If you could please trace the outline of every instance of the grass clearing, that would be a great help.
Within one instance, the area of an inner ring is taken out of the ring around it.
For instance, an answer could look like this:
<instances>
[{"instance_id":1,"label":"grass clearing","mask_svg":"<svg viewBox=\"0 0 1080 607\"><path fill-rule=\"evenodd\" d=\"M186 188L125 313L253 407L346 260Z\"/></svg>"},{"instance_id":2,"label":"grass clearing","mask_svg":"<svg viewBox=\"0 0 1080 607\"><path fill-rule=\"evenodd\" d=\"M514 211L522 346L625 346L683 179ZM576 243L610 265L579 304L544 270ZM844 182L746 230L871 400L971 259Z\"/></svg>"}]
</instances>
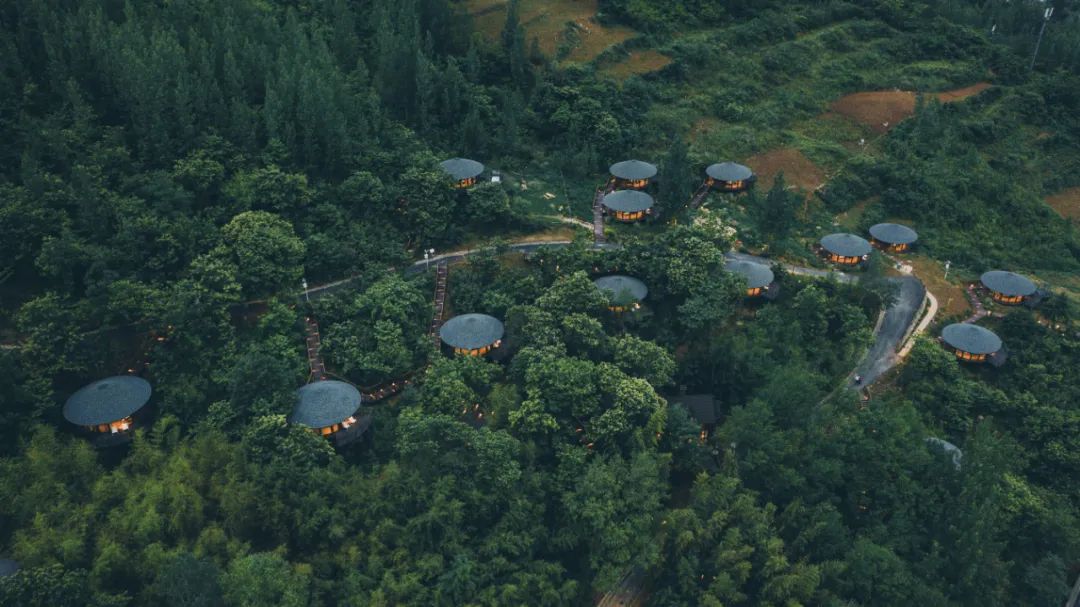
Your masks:
<instances>
[{"instance_id":1,"label":"grass clearing","mask_svg":"<svg viewBox=\"0 0 1080 607\"><path fill-rule=\"evenodd\" d=\"M633 75L640 75L658 71L671 64L673 60L655 50L649 49L647 50L630 52L627 57L616 63L611 64L601 69L601 73L622 81Z\"/></svg>"},{"instance_id":2,"label":"grass clearing","mask_svg":"<svg viewBox=\"0 0 1080 607\"><path fill-rule=\"evenodd\" d=\"M1053 208L1058 214L1067 219L1080 220L1080 186L1070 188L1056 194L1046 197L1047 204Z\"/></svg>"},{"instance_id":3,"label":"grass clearing","mask_svg":"<svg viewBox=\"0 0 1080 607\"><path fill-rule=\"evenodd\" d=\"M916 104L917 92L897 90L891 91L874 91L849 94L833 102L829 107L831 112L847 117L867 127L872 131L879 134L886 132L914 113ZM948 91L931 94L944 103L952 103L964 100L985 90L991 86L988 82L980 82L969 86Z\"/></svg>"},{"instance_id":4,"label":"grass clearing","mask_svg":"<svg viewBox=\"0 0 1080 607\"><path fill-rule=\"evenodd\" d=\"M944 278L945 270L942 263L924 255L913 254L901 256L901 260L913 266L915 275L921 280L929 291L937 298L940 307L939 318L947 318L955 316L966 316L970 314L971 310L964 287L958 283Z\"/></svg>"},{"instance_id":5,"label":"grass clearing","mask_svg":"<svg viewBox=\"0 0 1080 607\"><path fill-rule=\"evenodd\" d=\"M526 32L526 42L529 46L535 38L541 50L549 56L555 56L562 45L574 45L566 60L573 62L589 62L609 47L634 37L637 33L630 28L618 26L610 27L601 25L594 20L598 7L597 0L521 0L519 7L520 21ZM470 0L464 4L467 11L473 18L476 30L493 39L498 38L505 24L507 0Z\"/></svg>"},{"instance_id":6,"label":"grass clearing","mask_svg":"<svg viewBox=\"0 0 1080 607\"><path fill-rule=\"evenodd\" d=\"M786 183L790 186L795 186L804 190L813 191L824 183L826 176L824 171L803 154L800 150L793 148L781 148L753 156L747 159L746 163L758 177L759 187L764 190L771 188L777 174L783 172Z\"/></svg>"}]
</instances>

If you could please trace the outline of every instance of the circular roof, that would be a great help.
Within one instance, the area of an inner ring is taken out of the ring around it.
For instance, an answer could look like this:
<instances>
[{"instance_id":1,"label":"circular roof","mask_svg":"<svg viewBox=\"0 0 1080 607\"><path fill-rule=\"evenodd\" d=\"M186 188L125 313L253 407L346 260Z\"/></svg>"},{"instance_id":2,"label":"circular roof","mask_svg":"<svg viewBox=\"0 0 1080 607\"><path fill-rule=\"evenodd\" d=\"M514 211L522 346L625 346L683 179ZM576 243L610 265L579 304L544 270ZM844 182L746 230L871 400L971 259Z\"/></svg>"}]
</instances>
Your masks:
<instances>
[{"instance_id":1,"label":"circular roof","mask_svg":"<svg viewBox=\"0 0 1080 607\"><path fill-rule=\"evenodd\" d=\"M20 568L17 562L9 559L0 559L0 577L6 577L12 575L17 572Z\"/></svg>"},{"instance_id":2,"label":"circular roof","mask_svg":"<svg viewBox=\"0 0 1080 607\"><path fill-rule=\"evenodd\" d=\"M914 243L918 238L917 233L909 227L900 224L888 223L880 223L869 228L870 235L877 240L884 243L898 245L904 245Z\"/></svg>"},{"instance_id":3,"label":"circular roof","mask_svg":"<svg viewBox=\"0 0 1080 607\"><path fill-rule=\"evenodd\" d=\"M134 376L116 376L96 381L80 389L68 398L63 407L63 415L69 421L78 425L89 426L110 423L128 417L143 407L149 400L152 392L151 385L144 379Z\"/></svg>"},{"instance_id":4,"label":"circular roof","mask_svg":"<svg viewBox=\"0 0 1080 607\"><path fill-rule=\"evenodd\" d=\"M645 299L648 293L648 287L640 280L633 277L622 275L611 275L602 277L595 280L594 283L601 291L605 291L610 301L621 302L626 301L623 296L628 295L631 301L635 301L639 302Z\"/></svg>"},{"instance_id":5,"label":"circular roof","mask_svg":"<svg viewBox=\"0 0 1080 607\"><path fill-rule=\"evenodd\" d=\"M1002 341L996 334L989 330L973 324L965 323L956 323L943 328L942 337L947 344L957 349L973 354L991 354L1000 350L1002 346Z\"/></svg>"},{"instance_id":6,"label":"circular roof","mask_svg":"<svg viewBox=\"0 0 1080 607\"><path fill-rule=\"evenodd\" d=\"M750 179L753 175L752 170L743 165L732 162L725 162L710 165L706 169L706 174L710 177L716 180L728 182L743 181Z\"/></svg>"},{"instance_id":7,"label":"circular roof","mask_svg":"<svg viewBox=\"0 0 1080 607\"><path fill-rule=\"evenodd\" d=\"M725 265L725 270L743 276L747 282L748 288L753 289L766 287L774 281L774 273L769 267L763 264L741 260L728 260Z\"/></svg>"},{"instance_id":8,"label":"circular roof","mask_svg":"<svg viewBox=\"0 0 1080 607\"><path fill-rule=\"evenodd\" d=\"M479 162L473 160L461 158L453 158L441 162L440 167L456 181L461 181L479 176L484 170L484 165Z\"/></svg>"},{"instance_id":9,"label":"circular roof","mask_svg":"<svg viewBox=\"0 0 1080 607\"><path fill-rule=\"evenodd\" d=\"M828 235L822 238L820 242L821 246L831 253L846 257L859 257L871 253L871 246L868 241L854 234L842 233Z\"/></svg>"},{"instance_id":10,"label":"circular roof","mask_svg":"<svg viewBox=\"0 0 1080 607\"><path fill-rule=\"evenodd\" d=\"M290 423L298 424L314 428L324 428L341 422L356 413L361 404L361 395L357 388L345 382L334 380L326 380L308 384L297 390L297 400L292 412L288 419Z\"/></svg>"},{"instance_id":11,"label":"circular roof","mask_svg":"<svg viewBox=\"0 0 1080 607\"><path fill-rule=\"evenodd\" d=\"M504 327L501 321L489 315L472 313L456 316L445 322L440 329L440 336L443 342L451 347L468 350L473 350L489 346L502 338L504 333Z\"/></svg>"},{"instance_id":12,"label":"circular roof","mask_svg":"<svg viewBox=\"0 0 1080 607\"><path fill-rule=\"evenodd\" d=\"M981 282L987 288L995 292L1008 296L1027 296L1033 294L1036 290L1036 285L1029 279L1021 275L1012 272L1004 271L988 271L981 276Z\"/></svg>"},{"instance_id":13,"label":"circular roof","mask_svg":"<svg viewBox=\"0 0 1080 607\"><path fill-rule=\"evenodd\" d=\"M606 195L602 200L602 205L615 211L627 213L638 212L646 210L652 207L654 203L653 198L647 193L636 190L617 190Z\"/></svg>"},{"instance_id":14,"label":"circular roof","mask_svg":"<svg viewBox=\"0 0 1080 607\"><path fill-rule=\"evenodd\" d=\"M627 160L613 164L609 169L610 174L620 179L631 180L636 180L649 179L653 177L657 174L657 167L647 162L636 160Z\"/></svg>"}]
</instances>

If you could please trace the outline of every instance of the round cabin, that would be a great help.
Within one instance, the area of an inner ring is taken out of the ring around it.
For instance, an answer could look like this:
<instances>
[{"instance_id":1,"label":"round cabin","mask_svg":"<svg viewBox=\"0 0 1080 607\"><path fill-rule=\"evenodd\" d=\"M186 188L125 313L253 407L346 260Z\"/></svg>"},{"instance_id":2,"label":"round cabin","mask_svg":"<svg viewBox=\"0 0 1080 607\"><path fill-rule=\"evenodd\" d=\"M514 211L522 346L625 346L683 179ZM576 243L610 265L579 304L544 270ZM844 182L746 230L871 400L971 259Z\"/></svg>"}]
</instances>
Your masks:
<instances>
[{"instance_id":1,"label":"round cabin","mask_svg":"<svg viewBox=\"0 0 1080 607\"><path fill-rule=\"evenodd\" d=\"M865 261L872 248L868 241L854 234L840 233L827 236L821 239L820 244L825 253L828 260L841 265L853 266Z\"/></svg>"},{"instance_id":2,"label":"round cabin","mask_svg":"<svg viewBox=\"0 0 1080 607\"><path fill-rule=\"evenodd\" d=\"M729 272L737 274L745 278L747 285L746 295L749 297L757 297L763 295L765 292L774 281L774 273L769 267L763 264L741 260L728 260L725 265L725 270Z\"/></svg>"},{"instance_id":3,"label":"round cabin","mask_svg":"<svg viewBox=\"0 0 1080 607\"><path fill-rule=\"evenodd\" d=\"M989 330L973 324L965 323L955 323L944 328L942 332L943 341L953 350L958 359L971 362L985 362L987 358L1002 350L1002 341L996 334Z\"/></svg>"},{"instance_id":4,"label":"round cabin","mask_svg":"<svg viewBox=\"0 0 1080 607\"><path fill-rule=\"evenodd\" d=\"M748 189L755 179L753 172L746 166L732 162L724 162L711 165L706 168L707 182L708 186L714 189L725 192L740 192Z\"/></svg>"},{"instance_id":5,"label":"round cabin","mask_svg":"<svg viewBox=\"0 0 1080 607\"><path fill-rule=\"evenodd\" d=\"M63 415L69 422L83 427L105 440L100 442L100 447L109 444L118 444L129 441L135 415L149 402L152 391L151 385L144 379L134 376L115 376L96 381L80 389L68 398L63 408Z\"/></svg>"},{"instance_id":6,"label":"round cabin","mask_svg":"<svg viewBox=\"0 0 1080 607\"><path fill-rule=\"evenodd\" d=\"M473 160L461 158L453 158L441 162L440 165L443 171L450 175L456 188L461 189L467 188L475 184L485 169L484 165L479 162Z\"/></svg>"},{"instance_id":7,"label":"round cabin","mask_svg":"<svg viewBox=\"0 0 1080 607\"><path fill-rule=\"evenodd\" d=\"M642 220L647 214L651 213L651 209L654 203L654 199L648 193L632 190L618 190L605 195L601 202L602 206L618 221L631 222Z\"/></svg>"},{"instance_id":8,"label":"round cabin","mask_svg":"<svg viewBox=\"0 0 1080 607\"><path fill-rule=\"evenodd\" d=\"M340 443L337 435L345 435L355 428L359 428L356 414L361 405L362 399L359 389L348 383L335 380L325 380L308 384L297 390L297 398L292 412L288 418L289 423L305 426L321 436L329 437Z\"/></svg>"},{"instance_id":9,"label":"round cabin","mask_svg":"<svg viewBox=\"0 0 1080 607\"><path fill-rule=\"evenodd\" d=\"M21 569L16 561L8 559L0 559L0 578L13 575Z\"/></svg>"},{"instance_id":10,"label":"round cabin","mask_svg":"<svg viewBox=\"0 0 1080 607\"><path fill-rule=\"evenodd\" d=\"M445 322L440 329L440 337L443 342L456 353L472 356L482 356L499 347L504 334L504 327L501 321L489 315L473 313L456 316Z\"/></svg>"},{"instance_id":11,"label":"round cabin","mask_svg":"<svg viewBox=\"0 0 1080 607\"><path fill-rule=\"evenodd\" d=\"M874 245L883 250L894 253L900 253L909 250L918 238L917 233L909 227L900 224L888 223L881 223L870 227L869 231Z\"/></svg>"},{"instance_id":12,"label":"round cabin","mask_svg":"<svg viewBox=\"0 0 1080 607\"><path fill-rule=\"evenodd\" d=\"M1020 304L1033 295L1037 289L1036 285L1026 277L1009 271L988 271L981 276L981 282L991 293L994 300L1000 303L1010 305Z\"/></svg>"},{"instance_id":13,"label":"round cabin","mask_svg":"<svg viewBox=\"0 0 1080 607\"><path fill-rule=\"evenodd\" d=\"M648 288L641 280L629 276L619 275L612 275L596 279L593 284L607 296L609 303L609 311L620 313L639 309L641 303L648 294Z\"/></svg>"},{"instance_id":14,"label":"round cabin","mask_svg":"<svg viewBox=\"0 0 1080 607\"><path fill-rule=\"evenodd\" d=\"M627 160L610 165L609 171L614 181L615 189L644 189L657 173L657 167L647 162L636 160Z\"/></svg>"}]
</instances>

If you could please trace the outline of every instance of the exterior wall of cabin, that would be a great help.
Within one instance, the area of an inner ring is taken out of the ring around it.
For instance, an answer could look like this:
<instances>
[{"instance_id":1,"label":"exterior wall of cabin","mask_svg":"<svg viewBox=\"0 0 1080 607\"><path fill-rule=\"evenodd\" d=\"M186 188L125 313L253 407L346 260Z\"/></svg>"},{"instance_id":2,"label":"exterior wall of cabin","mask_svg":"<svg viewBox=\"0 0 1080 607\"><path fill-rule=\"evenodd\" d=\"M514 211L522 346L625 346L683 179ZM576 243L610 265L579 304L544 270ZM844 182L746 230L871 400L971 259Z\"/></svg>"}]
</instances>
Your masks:
<instances>
[{"instance_id":1,"label":"exterior wall of cabin","mask_svg":"<svg viewBox=\"0 0 1080 607\"><path fill-rule=\"evenodd\" d=\"M635 303L627 305L614 305L607 307L611 312L620 313L639 310L641 307L640 303L635 302Z\"/></svg>"},{"instance_id":2,"label":"exterior wall of cabin","mask_svg":"<svg viewBox=\"0 0 1080 607\"><path fill-rule=\"evenodd\" d=\"M99 433L116 433L125 432L131 429L133 422L132 417L127 417L120 420L114 421L107 424L101 424L89 426L85 427L92 432Z\"/></svg>"},{"instance_id":3,"label":"exterior wall of cabin","mask_svg":"<svg viewBox=\"0 0 1080 607\"><path fill-rule=\"evenodd\" d=\"M616 220L626 222L631 222L640 220L644 218L646 214L646 211L630 212L611 211Z\"/></svg>"},{"instance_id":4,"label":"exterior wall of cabin","mask_svg":"<svg viewBox=\"0 0 1080 607\"><path fill-rule=\"evenodd\" d=\"M1008 305L1014 305L1022 303L1026 297L1022 296L1009 296L992 290L992 297L994 301Z\"/></svg>"},{"instance_id":5,"label":"exterior wall of cabin","mask_svg":"<svg viewBox=\"0 0 1080 607\"><path fill-rule=\"evenodd\" d=\"M872 239L872 244L878 248L893 253L901 253L909 250L911 244L893 244L880 241L876 239Z\"/></svg>"},{"instance_id":6,"label":"exterior wall of cabin","mask_svg":"<svg viewBox=\"0 0 1080 607\"><path fill-rule=\"evenodd\" d=\"M492 344L476 349L453 348L455 353L471 356L482 356L501 346L501 339Z\"/></svg>"},{"instance_id":7,"label":"exterior wall of cabin","mask_svg":"<svg viewBox=\"0 0 1080 607\"><path fill-rule=\"evenodd\" d=\"M649 181L648 179L634 180L630 180L618 178L615 178L615 189L634 189L638 190L643 189L648 185Z\"/></svg>"},{"instance_id":8,"label":"exterior wall of cabin","mask_svg":"<svg viewBox=\"0 0 1080 607\"><path fill-rule=\"evenodd\" d=\"M732 192L743 191L747 186L747 182L742 180L736 181L723 181L708 177L707 180L707 184L711 187L718 190Z\"/></svg>"},{"instance_id":9,"label":"exterior wall of cabin","mask_svg":"<svg viewBox=\"0 0 1080 607\"><path fill-rule=\"evenodd\" d=\"M861 262L863 258L858 256L852 257L844 256L831 253L828 253L828 260L835 263L847 265L855 265Z\"/></svg>"},{"instance_id":10,"label":"exterior wall of cabin","mask_svg":"<svg viewBox=\"0 0 1080 607\"><path fill-rule=\"evenodd\" d=\"M340 423L325 427L311 429L317 434L324 436L329 436L336 433L341 430L347 429L357 422L356 418L352 416Z\"/></svg>"},{"instance_id":11,"label":"exterior wall of cabin","mask_svg":"<svg viewBox=\"0 0 1080 607\"><path fill-rule=\"evenodd\" d=\"M987 358L987 354L973 354L956 348L955 354L959 360L970 362L985 362Z\"/></svg>"},{"instance_id":12,"label":"exterior wall of cabin","mask_svg":"<svg viewBox=\"0 0 1080 607\"><path fill-rule=\"evenodd\" d=\"M455 185L456 188L461 189L467 188L473 186L477 181L477 177L471 177L457 182Z\"/></svg>"},{"instance_id":13,"label":"exterior wall of cabin","mask_svg":"<svg viewBox=\"0 0 1080 607\"><path fill-rule=\"evenodd\" d=\"M764 288L759 287L757 288L749 288L747 291L747 296L751 297L755 297L760 295L764 292Z\"/></svg>"}]
</instances>

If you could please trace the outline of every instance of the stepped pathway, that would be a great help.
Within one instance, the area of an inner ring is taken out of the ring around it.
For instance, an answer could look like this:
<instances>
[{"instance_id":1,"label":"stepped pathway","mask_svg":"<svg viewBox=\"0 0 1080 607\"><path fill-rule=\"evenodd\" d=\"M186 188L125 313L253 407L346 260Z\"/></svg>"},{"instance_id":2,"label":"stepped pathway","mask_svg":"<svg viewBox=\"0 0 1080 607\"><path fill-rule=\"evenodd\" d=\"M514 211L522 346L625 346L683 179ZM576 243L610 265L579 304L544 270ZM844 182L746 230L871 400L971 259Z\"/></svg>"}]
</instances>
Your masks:
<instances>
[{"instance_id":1,"label":"stepped pathway","mask_svg":"<svg viewBox=\"0 0 1080 607\"><path fill-rule=\"evenodd\" d=\"M439 332L444 320L445 304L447 291L448 273L448 261L444 259L437 262L436 269L436 282L434 298L434 314L429 333L437 350L440 346L440 337Z\"/></svg>"},{"instance_id":2,"label":"stepped pathway","mask_svg":"<svg viewBox=\"0 0 1080 607\"><path fill-rule=\"evenodd\" d=\"M593 231L595 244L602 244L606 243L606 238L604 234L604 216L601 202L607 192L606 188L597 188L592 207L593 213Z\"/></svg>"},{"instance_id":3,"label":"stepped pathway","mask_svg":"<svg viewBox=\"0 0 1080 607\"><path fill-rule=\"evenodd\" d=\"M694 193L689 203L689 208L693 210L700 207L708 196L709 195L711 188L706 180Z\"/></svg>"},{"instance_id":4,"label":"stepped pathway","mask_svg":"<svg viewBox=\"0 0 1080 607\"><path fill-rule=\"evenodd\" d=\"M326 373L325 364L321 352L321 343L318 324L312 316L305 317L305 334L307 353L310 368L309 381L319 381L326 378Z\"/></svg>"}]
</instances>

